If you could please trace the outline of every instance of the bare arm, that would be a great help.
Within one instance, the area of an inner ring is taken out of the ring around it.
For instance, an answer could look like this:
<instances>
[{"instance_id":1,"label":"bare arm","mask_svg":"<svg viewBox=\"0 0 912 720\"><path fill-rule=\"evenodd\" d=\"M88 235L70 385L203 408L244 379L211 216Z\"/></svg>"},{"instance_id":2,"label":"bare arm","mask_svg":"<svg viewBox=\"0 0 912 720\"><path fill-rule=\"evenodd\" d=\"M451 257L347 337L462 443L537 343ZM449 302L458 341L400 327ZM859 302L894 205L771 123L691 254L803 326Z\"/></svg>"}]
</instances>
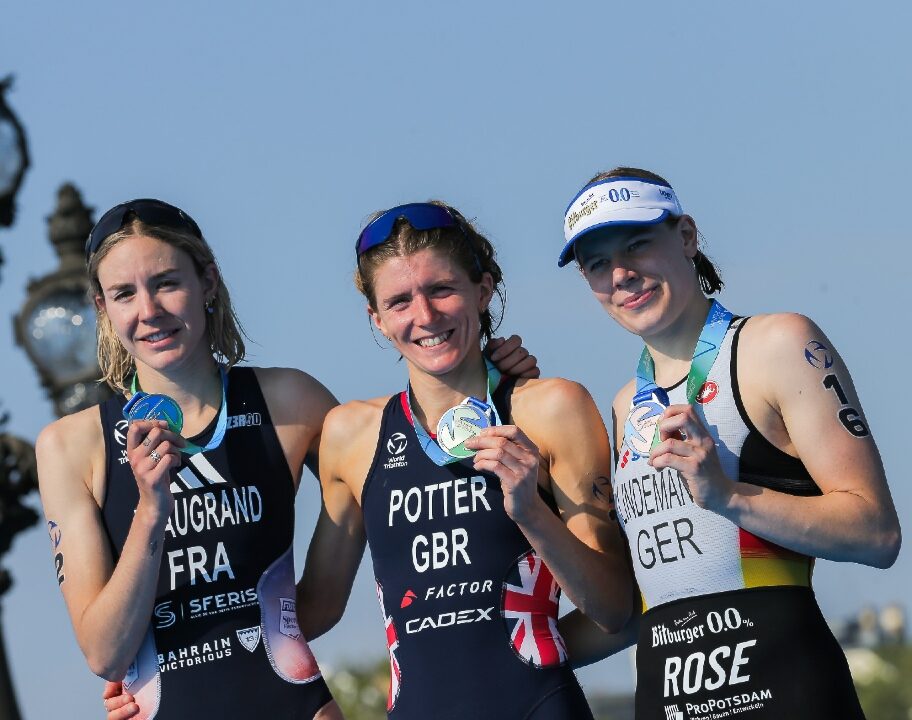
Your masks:
<instances>
[{"instance_id":1,"label":"bare arm","mask_svg":"<svg viewBox=\"0 0 912 720\"><path fill-rule=\"evenodd\" d=\"M559 629L567 647L572 667L577 668L589 665L636 645L638 638L641 614L638 602L630 618L619 631L611 633L606 631L576 609L560 618Z\"/></svg>"},{"instance_id":2,"label":"bare arm","mask_svg":"<svg viewBox=\"0 0 912 720\"><path fill-rule=\"evenodd\" d=\"M722 473L712 440L688 406L672 406L661 423L663 441L652 453L652 463L655 468L672 467L682 472L698 504L719 513L754 534L798 552L831 560L856 562L887 568L894 562L901 542L900 528L881 461L847 368L830 342L810 320L799 315L771 315L752 319L742 333L743 395L750 398L773 442L787 452L800 458L823 494L816 497L799 497L732 480ZM758 398L764 402L771 420L765 419ZM687 434L686 442L673 436L681 429Z\"/></svg>"},{"instance_id":3,"label":"bare arm","mask_svg":"<svg viewBox=\"0 0 912 720\"><path fill-rule=\"evenodd\" d=\"M366 539L360 503L360 490L367 473L373 450L371 438L375 439L379 423L379 412L368 403L355 402L333 409L326 418L320 449L320 478L323 504L308 551L304 572L297 588L297 602L299 623L306 638L313 639L327 632L342 618L363 553Z\"/></svg>"},{"instance_id":4,"label":"bare arm","mask_svg":"<svg viewBox=\"0 0 912 720\"><path fill-rule=\"evenodd\" d=\"M608 630L619 630L631 613L631 580L618 527L611 517L610 467L611 459L607 433L592 399L582 386L562 380L546 380L514 399L514 416L538 441L537 448L516 425L492 428L466 445L481 449L474 460L476 468L496 473L500 477L505 495L505 508L551 571L566 594L583 613ZM551 488L560 511L560 517L556 517L541 499L537 490L537 473L541 455L547 466Z\"/></svg>"},{"instance_id":5,"label":"bare arm","mask_svg":"<svg viewBox=\"0 0 912 720\"><path fill-rule=\"evenodd\" d=\"M104 448L97 408L59 421L44 430L38 438L37 452L41 498L52 536L60 586L80 646L92 671L100 676L115 680L122 678L136 654L147 631L155 597L165 526L173 501L170 495L168 469L177 462L176 436L149 423L134 423L128 432L127 449L140 491L140 499L119 560L114 567L99 506L91 490L95 473L104 473ZM163 458L156 464L149 457L150 448L157 449ZM151 438L148 446L141 445L147 434Z\"/></svg>"}]
</instances>

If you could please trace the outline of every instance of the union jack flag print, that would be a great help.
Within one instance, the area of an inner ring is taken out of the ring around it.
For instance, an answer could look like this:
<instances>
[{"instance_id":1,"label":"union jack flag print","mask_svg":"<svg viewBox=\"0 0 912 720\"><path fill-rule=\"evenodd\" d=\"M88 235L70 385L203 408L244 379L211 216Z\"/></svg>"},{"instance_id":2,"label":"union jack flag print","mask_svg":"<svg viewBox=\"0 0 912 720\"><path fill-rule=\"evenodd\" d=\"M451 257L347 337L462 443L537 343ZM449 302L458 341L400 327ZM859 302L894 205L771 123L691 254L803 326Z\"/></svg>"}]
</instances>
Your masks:
<instances>
[{"instance_id":1,"label":"union jack flag print","mask_svg":"<svg viewBox=\"0 0 912 720\"><path fill-rule=\"evenodd\" d=\"M519 558L505 580L503 586L502 614L510 632L512 645L518 655L528 663L538 668L560 665L567 660L567 649L557 627L558 604L561 590L546 565L534 552L528 552Z\"/></svg>"},{"instance_id":2,"label":"union jack flag print","mask_svg":"<svg viewBox=\"0 0 912 720\"><path fill-rule=\"evenodd\" d=\"M385 626L390 664L390 682L387 705L388 712L393 709L401 687L401 672L399 662L396 656L396 651L399 645L398 635L391 615L386 614L382 588L379 583L376 584L379 603Z\"/></svg>"}]
</instances>

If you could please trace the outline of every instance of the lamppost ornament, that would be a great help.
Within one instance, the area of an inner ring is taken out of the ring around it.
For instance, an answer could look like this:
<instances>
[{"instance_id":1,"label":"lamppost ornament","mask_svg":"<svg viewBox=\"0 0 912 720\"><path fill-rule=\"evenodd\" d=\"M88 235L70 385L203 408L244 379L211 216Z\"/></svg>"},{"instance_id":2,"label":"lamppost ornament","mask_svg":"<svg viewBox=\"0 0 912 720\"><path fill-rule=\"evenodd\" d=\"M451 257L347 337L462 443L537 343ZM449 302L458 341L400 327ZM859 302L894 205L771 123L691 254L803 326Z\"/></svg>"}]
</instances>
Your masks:
<instances>
[{"instance_id":1,"label":"lamppost ornament","mask_svg":"<svg viewBox=\"0 0 912 720\"><path fill-rule=\"evenodd\" d=\"M55 271L28 284L26 301L15 320L16 342L23 347L38 371L41 381L54 402L56 413L60 416L88 407L109 397L108 387L96 383L99 374L96 357L95 314L88 292L88 282L84 261L84 243L93 225L90 208L85 205L79 192L74 185L68 183L59 188L55 212L48 219L50 239L58 255L59 265Z\"/></svg>"},{"instance_id":2,"label":"lamppost ornament","mask_svg":"<svg viewBox=\"0 0 912 720\"><path fill-rule=\"evenodd\" d=\"M5 92L12 87L13 80L12 75L0 80L0 227L8 227L12 225L15 213L15 198L30 162L24 130L16 115L12 112L5 99Z\"/></svg>"}]
</instances>

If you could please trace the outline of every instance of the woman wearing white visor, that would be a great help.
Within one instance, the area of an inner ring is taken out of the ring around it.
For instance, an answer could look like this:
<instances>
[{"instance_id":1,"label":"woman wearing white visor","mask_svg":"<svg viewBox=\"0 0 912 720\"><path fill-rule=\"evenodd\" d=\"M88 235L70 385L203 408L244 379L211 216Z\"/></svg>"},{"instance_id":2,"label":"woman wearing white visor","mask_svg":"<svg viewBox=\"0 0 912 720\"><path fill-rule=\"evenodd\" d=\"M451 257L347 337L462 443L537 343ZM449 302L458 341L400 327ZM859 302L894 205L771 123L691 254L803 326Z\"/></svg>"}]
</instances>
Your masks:
<instances>
[{"instance_id":1,"label":"woman wearing white visor","mask_svg":"<svg viewBox=\"0 0 912 720\"><path fill-rule=\"evenodd\" d=\"M717 270L698 248L698 229L665 179L643 169L619 168L596 176L575 196L565 214L565 243L558 265L575 259L597 299L615 321L645 341L634 378L618 391L613 403L616 467L613 488L617 515L625 531L642 600L637 659L636 717L691 718L735 711L747 718L863 718L843 654L821 615L810 584L815 557L886 567L893 563L900 547L900 529L883 468L847 368L827 337L810 319L793 313L738 317L707 296L723 288Z\"/></svg>"}]
</instances>

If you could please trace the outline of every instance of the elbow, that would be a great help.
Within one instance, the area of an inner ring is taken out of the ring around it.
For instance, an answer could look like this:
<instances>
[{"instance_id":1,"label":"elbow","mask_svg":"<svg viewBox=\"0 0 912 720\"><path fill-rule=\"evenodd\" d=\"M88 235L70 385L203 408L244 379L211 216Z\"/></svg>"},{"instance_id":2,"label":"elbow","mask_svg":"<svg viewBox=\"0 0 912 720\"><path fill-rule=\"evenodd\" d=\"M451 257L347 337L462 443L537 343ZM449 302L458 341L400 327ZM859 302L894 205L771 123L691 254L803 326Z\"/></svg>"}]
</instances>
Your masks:
<instances>
[{"instance_id":1,"label":"elbow","mask_svg":"<svg viewBox=\"0 0 912 720\"><path fill-rule=\"evenodd\" d=\"M117 662L116 658L106 657L100 654L86 654L86 658L90 671L100 678L113 682L120 682L125 677L130 663L125 664Z\"/></svg>"},{"instance_id":2,"label":"elbow","mask_svg":"<svg viewBox=\"0 0 912 720\"><path fill-rule=\"evenodd\" d=\"M311 604L305 603L299 603L297 610L297 617L301 633L308 642L312 641L323 635L330 630L341 620L344 610L344 604L340 607L334 603Z\"/></svg>"},{"instance_id":3,"label":"elbow","mask_svg":"<svg viewBox=\"0 0 912 720\"><path fill-rule=\"evenodd\" d=\"M875 567L882 569L886 569L892 566L895 562L898 556L902 542L901 530L897 521L891 528L882 533L879 541L876 547L875 554L870 564Z\"/></svg>"},{"instance_id":4,"label":"elbow","mask_svg":"<svg viewBox=\"0 0 912 720\"><path fill-rule=\"evenodd\" d=\"M622 631L628 624L632 616L633 608L631 593L626 591L623 595L619 594L614 602L603 606L589 615L590 619L608 634L616 634Z\"/></svg>"}]
</instances>

